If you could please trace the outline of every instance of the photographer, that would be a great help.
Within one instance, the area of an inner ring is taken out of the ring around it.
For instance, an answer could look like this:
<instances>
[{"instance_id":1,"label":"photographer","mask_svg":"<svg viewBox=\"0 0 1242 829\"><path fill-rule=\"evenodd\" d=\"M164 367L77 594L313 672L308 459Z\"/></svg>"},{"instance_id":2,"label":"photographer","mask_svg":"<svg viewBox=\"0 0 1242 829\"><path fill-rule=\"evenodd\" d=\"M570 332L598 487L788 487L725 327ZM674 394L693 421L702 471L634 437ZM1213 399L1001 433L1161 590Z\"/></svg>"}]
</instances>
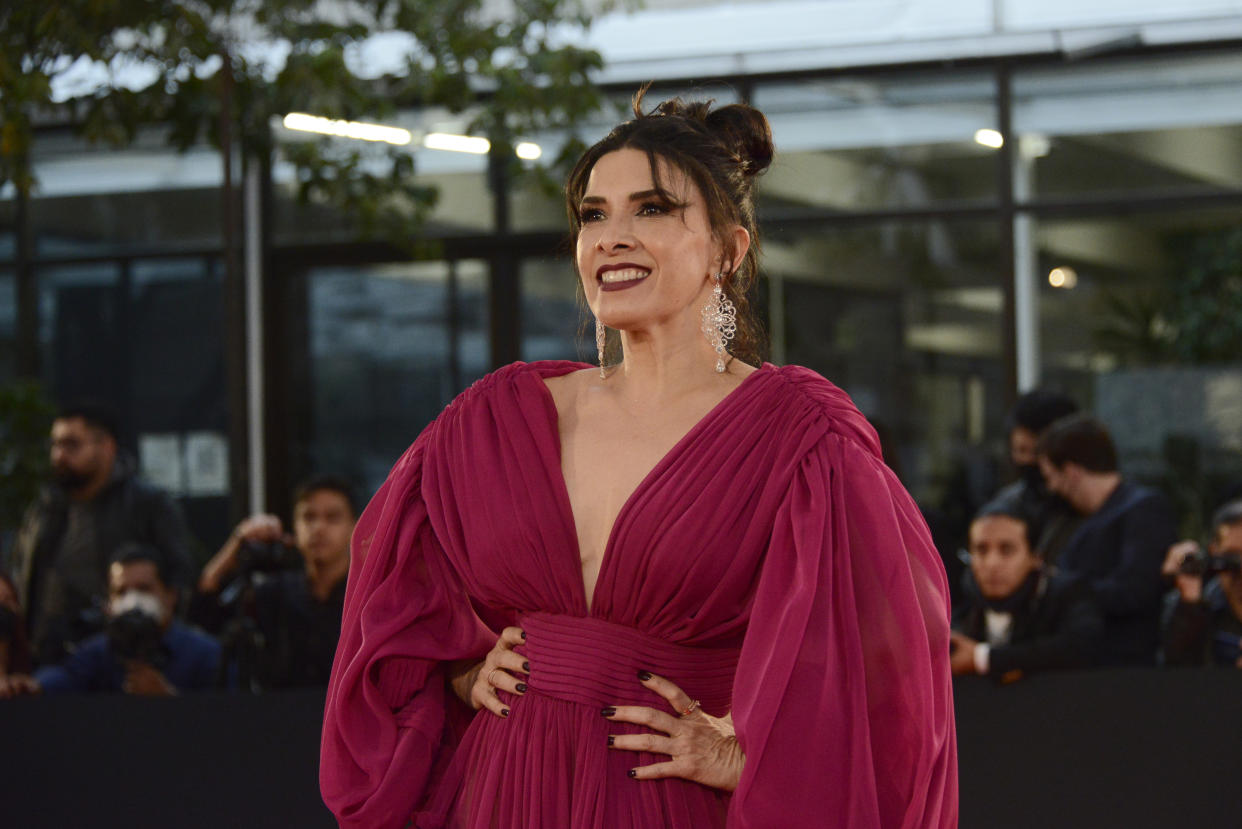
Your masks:
<instances>
[{"instance_id":1,"label":"photographer","mask_svg":"<svg viewBox=\"0 0 1242 829\"><path fill-rule=\"evenodd\" d=\"M1164 664L1172 666L1199 666L1211 664L1242 669L1242 572L1242 500L1234 500L1221 507L1213 516L1213 538L1205 554L1196 541L1183 541L1170 547L1163 569L1166 575L1174 579L1177 591L1172 592L1166 612L1163 648Z\"/></svg>"},{"instance_id":2,"label":"photographer","mask_svg":"<svg viewBox=\"0 0 1242 829\"><path fill-rule=\"evenodd\" d=\"M114 553L108 571L109 594L107 630L83 641L62 663L39 668L25 691L30 693L113 692L151 696L173 696L182 691L212 688L216 675L220 650L214 639L175 620L176 591L168 584L165 559L156 549L137 543L127 543Z\"/></svg>"},{"instance_id":3,"label":"photographer","mask_svg":"<svg viewBox=\"0 0 1242 829\"><path fill-rule=\"evenodd\" d=\"M286 536L278 516L258 515L245 519L202 571L195 611L201 620L211 616L227 621L226 648L231 659L237 659L241 685L253 688L275 688L327 684L339 634L349 562L349 543L356 519L356 507L350 484L336 477L320 476L303 483L294 492L293 536Z\"/></svg>"},{"instance_id":4,"label":"photographer","mask_svg":"<svg viewBox=\"0 0 1242 829\"><path fill-rule=\"evenodd\" d=\"M1033 549L1032 524L1027 515L1005 501L996 501L982 509L969 528L970 570L972 578L966 581L966 599L954 612L951 636L951 665L954 675L984 674L1001 683L1012 682L1031 672L1088 667L1100 643L1105 623L1085 583L1051 572Z\"/></svg>"},{"instance_id":5,"label":"photographer","mask_svg":"<svg viewBox=\"0 0 1242 829\"><path fill-rule=\"evenodd\" d=\"M155 547L164 557L168 584L176 588L188 587L191 575L190 537L182 511L172 498L139 478L136 457L121 447L121 427L112 411L101 405L85 403L62 408L51 424L49 460L53 478L27 510L11 555L16 583L35 664L52 664L63 658L73 644L98 630L96 612L108 593L107 579L108 557L125 542L138 542Z\"/></svg>"}]
</instances>

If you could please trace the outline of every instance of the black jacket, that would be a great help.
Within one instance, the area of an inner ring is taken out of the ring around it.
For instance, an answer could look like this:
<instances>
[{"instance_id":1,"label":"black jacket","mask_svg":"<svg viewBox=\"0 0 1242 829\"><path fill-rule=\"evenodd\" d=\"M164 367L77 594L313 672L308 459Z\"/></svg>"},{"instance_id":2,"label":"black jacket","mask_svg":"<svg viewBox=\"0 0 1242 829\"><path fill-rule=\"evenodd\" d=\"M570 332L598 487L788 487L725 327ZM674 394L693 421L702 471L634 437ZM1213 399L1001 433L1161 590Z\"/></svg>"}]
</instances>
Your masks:
<instances>
[{"instance_id":1,"label":"black jacket","mask_svg":"<svg viewBox=\"0 0 1242 829\"><path fill-rule=\"evenodd\" d=\"M93 548L98 556L101 571L105 570L109 559L122 543L133 541L152 545L164 555L171 586L180 588L189 584L193 576L189 533L181 510L167 494L138 479L135 473L136 463L130 455L118 455L111 481L90 503L95 542ZM43 618L41 603L42 591L67 527L69 498L61 487L48 486L28 509L13 551L13 563L21 603L25 610L36 660L44 664L59 660L64 654L65 639L74 615L88 607L69 608L64 615L54 619Z\"/></svg>"},{"instance_id":2,"label":"black jacket","mask_svg":"<svg viewBox=\"0 0 1242 829\"><path fill-rule=\"evenodd\" d=\"M1177 590L1170 591L1167 598L1163 646L1164 664L1171 666L1203 666L1211 664L1231 668L1235 667L1242 652L1242 620L1235 613L1219 580L1214 578L1204 586L1202 601L1194 603L1183 602Z\"/></svg>"},{"instance_id":3,"label":"black jacket","mask_svg":"<svg viewBox=\"0 0 1242 829\"><path fill-rule=\"evenodd\" d=\"M1088 587L1079 580L1062 575L1051 575L1040 573L1036 587L1025 603L1013 610L1013 623L1009 644L990 647L988 676L998 681L1008 681L1028 673L1054 669L1071 669L1089 667L1100 644L1104 629L1103 617ZM952 628L980 642L987 642L985 615L986 606L972 578L966 581L966 600L954 613Z\"/></svg>"},{"instance_id":4,"label":"black jacket","mask_svg":"<svg viewBox=\"0 0 1242 829\"><path fill-rule=\"evenodd\" d=\"M1168 501L1157 491L1123 480L1097 512L1088 517L1068 540L1059 557L1058 564L1062 571L1080 577L1090 585L1105 616L1105 638L1100 661L1106 665L1154 665L1158 646L1161 603L1164 589L1161 568L1167 549L1178 539L1176 522Z\"/></svg>"}]
</instances>

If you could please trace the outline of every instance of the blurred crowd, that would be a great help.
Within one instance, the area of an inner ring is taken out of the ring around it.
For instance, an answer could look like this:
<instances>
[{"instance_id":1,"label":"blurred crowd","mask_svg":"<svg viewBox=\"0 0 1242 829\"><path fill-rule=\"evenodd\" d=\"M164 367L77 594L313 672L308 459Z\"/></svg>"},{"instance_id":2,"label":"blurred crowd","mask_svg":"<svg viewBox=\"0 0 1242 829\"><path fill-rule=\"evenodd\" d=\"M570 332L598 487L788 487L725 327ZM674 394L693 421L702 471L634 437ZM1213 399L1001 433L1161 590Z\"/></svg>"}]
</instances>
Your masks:
<instances>
[{"instance_id":1,"label":"blurred crowd","mask_svg":"<svg viewBox=\"0 0 1242 829\"><path fill-rule=\"evenodd\" d=\"M1106 424L1082 411L1070 397L1041 389L1021 396L1009 418L1010 459L1016 480L996 493L970 520L966 550L959 558L942 549L954 588L952 662L954 673L983 675L1005 684L1037 671L1115 666L1218 666L1242 669L1242 494L1239 489L1215 507L1207 539L1179 539L1177 518L1166 494L1128 478L1119 467L1116 448Z\"/></svg>"},{"instance_id":2,"label":"blurred crowd","mask_svg":"<svg viewBox=\"0 0 1242 829\"><path fill-rule=\"evenodd\" d=\"M107 408L86 404L62 408L52 423L50 439L51 480L27 510L15 541L0 562L0 698L78 692L109 692L163 696L217 688L250 692L327 684L339 631L349 559L349 542L359 508L347 481L329 476L314 477L295 489L290 528L274 515L254 515L241 522L199 573L192 560L189 530L176 501L137 477L135 459L119 446L119 425Z\"/></svg>"},{"instance_id":3,"label":"blurred crowd","mask_svg":"<svg viewBox=\"0 0 1242 829\"><path fill-rule=\"evenodd\" d=\"M327 684L339 632L357 503L349 483L329 475L312 478L295 489L290 526L273 514L254 515L241 522L201 570L193 565L187 525L174 499L138 478L134 459L118 445L118 425L107 409L81 404L62 409L52 424L49 449L53 478L28 510L15 542L0 557L0 698L72 692L111 692L164 696L215 688L249 692ZM1176 517L1166 494L1124 476L1108 427L1061 394L1036 390L1021 397L1010 417L1008 438L1014 481L993 494L969 522L966 549L942 548L953 596L952 666L955 673L983 675L1005 684L1038 671L1106 666L1242 666L1242 496L1216 504L1208 538L1180 539Z\"/></svg>"}]
</instances>

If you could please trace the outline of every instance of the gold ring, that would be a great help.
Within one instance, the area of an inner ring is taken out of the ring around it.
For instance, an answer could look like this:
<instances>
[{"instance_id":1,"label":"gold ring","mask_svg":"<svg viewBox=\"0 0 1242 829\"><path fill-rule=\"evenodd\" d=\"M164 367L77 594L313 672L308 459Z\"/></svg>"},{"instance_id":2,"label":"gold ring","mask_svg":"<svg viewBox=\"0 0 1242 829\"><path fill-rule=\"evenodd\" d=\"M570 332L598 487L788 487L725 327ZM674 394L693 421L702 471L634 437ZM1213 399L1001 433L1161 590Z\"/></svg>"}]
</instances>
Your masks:
<instances>
[{"instance_id":1,"label":"gold ring","mask_svg":"<svg viewBox=\"0 0 1242 829\"><path fill-rule=\"evenodd\" d=\"M489 672L485 680L488 685L492 687L496 687L493 681L494 674L499 668L494 666Z\"/></svg>"},{"instance_id":2,"label":"gold ring","mask_svg":"<svg viewBox=\"0 0 1242 829\"><path fill-rule=\"evenodd\" d=\"M679 717L683 718L692 713L700 707L700 702L696 699L692 699L690 703L685 710L679 712Z\"/></svg>"}]
</instances>

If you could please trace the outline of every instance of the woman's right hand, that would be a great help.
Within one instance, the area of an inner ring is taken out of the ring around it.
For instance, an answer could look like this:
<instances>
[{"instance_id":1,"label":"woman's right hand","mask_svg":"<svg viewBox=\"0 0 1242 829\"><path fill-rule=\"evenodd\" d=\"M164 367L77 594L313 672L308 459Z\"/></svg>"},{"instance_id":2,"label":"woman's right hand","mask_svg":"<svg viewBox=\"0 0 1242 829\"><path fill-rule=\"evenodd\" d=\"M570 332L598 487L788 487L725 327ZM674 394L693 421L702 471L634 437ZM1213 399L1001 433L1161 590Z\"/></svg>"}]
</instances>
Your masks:
<instances>
[{"instance_id":1,"label":"woman's right hand","mask_svg":"<svg viewBox=\"0 0 1242 829\"><path fill-rule=\"evenodd\" d=\"M471 669L466 675L468 694L465 699L474 710L485 708L500 717L508 717L509 709L496 694L496 689L502 689L519 696L525 693L527 687L524 681L530 670L529 664L522 655L512 650L525 641L525 633L519 627L507 627L502 632L498 640L483 662Z\"/></svg>"}]
</instances>

